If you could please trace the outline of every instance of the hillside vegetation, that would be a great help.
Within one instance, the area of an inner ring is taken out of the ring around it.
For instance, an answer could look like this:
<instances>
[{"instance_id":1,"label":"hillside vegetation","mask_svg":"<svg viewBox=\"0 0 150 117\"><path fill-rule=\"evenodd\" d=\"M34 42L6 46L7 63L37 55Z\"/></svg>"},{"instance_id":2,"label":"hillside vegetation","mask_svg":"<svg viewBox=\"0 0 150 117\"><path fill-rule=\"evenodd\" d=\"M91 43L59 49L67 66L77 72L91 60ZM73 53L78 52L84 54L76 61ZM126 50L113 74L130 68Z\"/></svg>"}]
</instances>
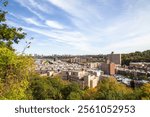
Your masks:
<instances>
[{"instance_id":1,"label":"hillside vegetation","mask_svg":"<svg viewBox=\"0 0 150 117\"><path fill-rule=\"evenodd\" d=\"M150 50L145 50L147 51L139 52L139 51L132 53L126 54L122 54L122 64L125 65L129 65L130 62L150 62Z\"/></svg>"}]
</instances>

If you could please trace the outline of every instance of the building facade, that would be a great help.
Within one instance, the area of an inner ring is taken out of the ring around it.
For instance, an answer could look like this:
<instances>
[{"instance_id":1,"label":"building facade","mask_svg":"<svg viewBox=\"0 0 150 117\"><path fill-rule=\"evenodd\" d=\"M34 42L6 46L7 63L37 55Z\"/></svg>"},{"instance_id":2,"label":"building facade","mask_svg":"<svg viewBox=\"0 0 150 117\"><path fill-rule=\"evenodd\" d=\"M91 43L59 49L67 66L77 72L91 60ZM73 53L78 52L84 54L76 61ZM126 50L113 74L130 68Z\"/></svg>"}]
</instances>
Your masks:
<instances>
[{"instance_id":1,"label":"building facade","mask_svg":"<svg viewBox=\"0 0 150 117\"><path fill-rule=\"evenodd\" d=\"M111 75L115 75L115 70L116 72L115 68L116 70L116 64L109 62L111 63L102 63L101 68L102 71L104 71L104 74Z\"/></svg>"},{"instance_id":2,"label":"building facade","mask_svg":"<svg viewBox=\"0 0 150 117\"><path fill-rule=\"evenodd\" d=\"M109 61L114 63L118 65L121 65L121 54L114 54L112 51L112 53L108 55L108 59Z\"/></svg>"},{"instance_id":3,"label":"building facade","mask_svg":"<svg viewBox=\"0 0 150 117\"><path fill-rule=\"evenodd\" d=\"M89 72L85 71L81 71L83 70L79 71L62 71L62 76L63 80L67 80L77 82L83 90L85 87L94 88L96 87L99 81L99 76L93 75L94 74L89 74Z\"/></svg>"}]
</instances>

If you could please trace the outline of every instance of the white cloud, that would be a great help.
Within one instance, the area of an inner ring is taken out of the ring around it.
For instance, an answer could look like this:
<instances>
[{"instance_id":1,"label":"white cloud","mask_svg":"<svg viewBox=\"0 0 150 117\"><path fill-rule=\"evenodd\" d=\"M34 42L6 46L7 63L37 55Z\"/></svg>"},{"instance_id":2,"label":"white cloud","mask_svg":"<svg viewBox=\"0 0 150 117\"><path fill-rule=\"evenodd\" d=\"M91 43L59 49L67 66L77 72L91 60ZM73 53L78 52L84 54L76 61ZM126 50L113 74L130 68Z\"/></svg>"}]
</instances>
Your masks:
<instances>
[{"instance_id":1,"label":"white cloud","mask_svg":"<svg viewBox=\"0 0 150 117\"><path fill-rule=\"evenodd\" d=\"M70 14L70 19L74 24L75 25L80 29L84 29L84 31L87 30L87 27L91 29L92 30L94 30L94 27L99 25L100 24L96 24L94 23L100 22L103 17L101 15L101 11L100 11L98 6L96 6L96 3L87 1L86 2L82 0L47 0L51 3L55 5L63 10L69 14Z\"/></svg>"},{"instance_id":2,"label":"white cloud","mask_svg":"<svg viewBox=\"0 0 150 117\"><path fill-rule=\"evenodd\" d=\"M46 20L45 24L48 26L52 27L53 28L60 29L64 29L65 27L61 24L55 21L50 20Z\"/></svg>"},{"instance_id":3,"label":"white cloud","mask_svg":"<svg viewBox=\"0 0 150 117\"><path fill-rule=\"evenodd\" d=\"M51 3L59 7L70 14L72 16L80 19L85 21L89 21L87 20L94 18L92 17L93 15L96 20L96 18L101 19L101 16L99 15L100 11L97 11L97 7L95 6L94 2L90 4L90 2L86 1L87 2L80 0L47 0Z\"/></svg>"},{"instance_id":4,"label":"white cloud","mask_svg":"<svg viewBox=\"0 0 150 117\"><path fill-rule=\"evenodd\" d=\"M50 11L51 10L50 7L48 7L48 5L44 2L45 0L43 1L42 0L38 1L38 0L25 0L28 1L28 3L30 4L31 7L33 7L33 8L41 11L45 13L50 13ZM41 1L41 2L40 2Z\"/></svg>"},{"instance_id":5,"label":"white cloud","mask_svg":"<svg viewBox=\"0 0 150 117\"><path fill-rule=\"evenodd\" d=\"M31 28L23 26L23 28L29 31L35 32L36 33L41 34L50 38L51 39L55 39L57 41L61 42L65 42L66 44L69 43L73 43L82 42L86 41L86 37L85 39L84 36L79 32L68 31L50 30L52 31L48 30L35 28Z\"/></svg>"},{"instance_id":6,"label":"white cloud","mask_svg":"<svg viewBox=\"0 0 150 117\"><path fill-rule=\"evenodd\" d=\"M26 23L33 24L33 25L42 27L46 27L46 26L38 22L36 19L32 18L22 18Z\"/></svg>"},{"instance_id":7,"label":"white cloud","mask_svg":"<svg viewBox=\"0 0 150 117\"><path fill-rule=\"evenodd\" d=\"M32 24L36 26L43 27L48 27L40 22L40 21L33 17L34 18L29 17L25 17L23 16L17 15L11 12L8 13L15 18L16 18L25 22L28 24Z\"/></svg>"},{"instance_id":8,"label":"white cloud","mask_svg":"<svg viewBox=\"0 0 150 117\"><path fill-rule=\"evenodd\" d=\"M23 27L25 30L32 31L32 32L40 34L47 37L52 40L56 40L55 41L63 43L72 47L73 48L74 48L80 51L88 53L93 51L93 49L89 43L86 42L88 41L86 37L79 32L73 31L66 31L58 30L54 30L48 31L50 30L44 30L35 28Z\"/></svg>"},{"instance_id":9,"label":"white cloud","mask_svg":"<svg viewBox=\"0 0 150 117\"><path fill-rule=\"evenodd\" d=\"M147 34L147 35L135 37L133 38L129 38L128 40L124 40L117 42L119 43L114 43L108 44L105 48L105 50L103 48L103 52L104 51L116 50L116 52L122 52L120 53L125 52L142 51L146 49L149 49L150 41L149 42L150 38L150 34Z\"/></svg>"},{"instance_id":10,"label":"white cloud","mask_svg":"<svg viewBox=\"0 0 150 117\"><path fill-rule=\"evenodd\" d=\"M150 8L149 1L145 2L141 0L133 0L132 2L129 0L123 0L120 2L116 3L112 0L113 1L107 0L97 0L93 1L89 0L83 1L85 0L46 0L46 3L50 3L54 5L60 9L55 9L58 12L61 8L61 10L66 11L61 13L67 13L67 19L71 20L72 24L75 28L64 25L65 18L61 20L61 24L58 20L53 20L43 19L45 22L44 26L47 26L45 30L39 28L27 27L22 27L25 29L48 37L58 42L64 43L64 44L72 46L74 48L78 48L79 52L81 50L93 53L98 52L102 50L103 52L110 51L118 51L118 48L123 51L130 50L134 50L140 48L147 48L150 41L148 40L150 36L148 35L150 31L150 13L149 15ZM39 1L31 0L26 0L30 3L25 2L25 0L20 0L16 0L36 15L40 15L37 11L48 13L50 10L47 12L47 8L41 5ZM25 18L24 20L29 23L33 24L37 26L43 26L36 19L32 18ZM54 16L54 17L58 15L57 13ZM113 12L110 10L114 10ZM41 15L43 17L44 14Z\"/></svg>"}]
</instances>

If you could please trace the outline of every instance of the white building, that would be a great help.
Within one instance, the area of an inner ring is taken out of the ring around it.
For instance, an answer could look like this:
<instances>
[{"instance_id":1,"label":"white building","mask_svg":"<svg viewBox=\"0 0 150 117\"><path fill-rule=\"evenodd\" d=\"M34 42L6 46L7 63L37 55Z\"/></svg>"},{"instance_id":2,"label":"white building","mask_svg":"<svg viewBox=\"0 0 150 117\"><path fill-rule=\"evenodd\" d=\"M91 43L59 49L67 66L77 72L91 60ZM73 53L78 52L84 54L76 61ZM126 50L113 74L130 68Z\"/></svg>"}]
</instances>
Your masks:
<instances>
[{"instance_id":1,"label":"white building","mask_svg":"<svg viewBox=\"0 0 150 117\"><path fill-rule=\"evenodd\" d=\"M65 80L74 81L78 83L83 90L85 87L93 88L96 87L99 81L99 78L101 77L88 73L90 72L84 71L63 71L61 74L63 79Z\"/></svg>"}]
</instances>

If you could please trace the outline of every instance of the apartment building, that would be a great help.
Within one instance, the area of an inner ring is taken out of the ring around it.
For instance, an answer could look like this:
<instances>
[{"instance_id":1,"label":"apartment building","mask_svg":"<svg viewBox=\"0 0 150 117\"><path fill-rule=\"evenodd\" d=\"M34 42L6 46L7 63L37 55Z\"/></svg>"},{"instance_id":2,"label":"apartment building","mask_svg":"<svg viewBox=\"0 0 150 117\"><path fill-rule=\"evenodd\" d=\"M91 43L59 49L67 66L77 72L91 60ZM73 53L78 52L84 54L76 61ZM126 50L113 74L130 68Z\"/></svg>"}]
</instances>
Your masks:
<instances>
[{"instance_id":1,"label":"apartment building","mask_svg":"<svg viewBox=\"0 0 150 117\"><path fill-rule=\"evenodd\" d=\"M93 88L97 86L99 79L99 77L94 75L88 75L84 77L84 87L86 87Z\"/></svg>"},{"instance_id":2,"label":"apartment building","mask_svg":"<svg viewBox=\"0 0 150 117\"><path fill-rule=\"evenodd\" d=\"M69 62L74 63L83 63L87 62L87 59L85 58L80 58L77 57L69 59Z\"/></svg>"},{"instance_id":3,"label":"apartment building","mask_svg":"<svg viewBox=\"0 0 150 117\"><path fill-rule=\"evenodd\" d=\"M101 66L101 70L104 71L104 74L111 75L115 75L116 64L111 62L105 62L107 63L102 63Z\"/></svg>"},{"instance_id":4,"label":"apartment building","mask_svg":"<svg viewBox=\"0 0 150 117\"><path fill-rule=\"evenodd\" d=\"M62 71L62 75L61 73L62 77L62 79L65 80L73 81L78 83L83 90L85 87L93 88L97 86L99 79L99 77L95 75L93 75L86 71L80 70L78 71Z\"/></svg>"},{"instance_id":5,"label":"apartment building","mask_svg":"<svg viewBox=\"0 0 150 117\"><path fill-rule=\"evenodd\" d=\"M88 68L98 68L99 67L101 63L97 62L91 62L86 64Z\"/></svg>"},{"instance_id":6,"label":"apartment building","mask_svg":"<svg viewBox=\"0 0 150 117\"><path fill-rule=\"evenodd\" d=\"M114 63L118 65L121 65L121 54L114 54L114 52L110 53L112 54L108 54L108 59L109 61Z\"/></svg>"}]
</instances>

